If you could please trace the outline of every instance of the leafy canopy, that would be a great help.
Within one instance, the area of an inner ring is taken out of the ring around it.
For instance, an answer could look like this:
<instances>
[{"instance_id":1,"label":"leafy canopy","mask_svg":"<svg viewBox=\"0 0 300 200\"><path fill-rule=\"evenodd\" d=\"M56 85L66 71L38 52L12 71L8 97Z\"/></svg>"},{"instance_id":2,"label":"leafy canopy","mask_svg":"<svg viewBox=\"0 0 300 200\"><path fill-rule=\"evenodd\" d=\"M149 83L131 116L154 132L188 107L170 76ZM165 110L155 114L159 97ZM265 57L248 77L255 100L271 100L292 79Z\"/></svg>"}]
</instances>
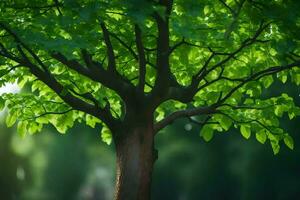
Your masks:
<instances>
[{"instance_id":1,"label":"leafy canopy","mask_svg":"<svg viewBox=\"0 0 300 200\"><path fill-rule=\"evenodd\" d=\"M289 148L293 149L293 139L280 127L279 119L286 112L291 120L300 114L300 109L287 94L269 98L262 98L262 92L270 87L278 78L284 85L288 80L300 86L300 51L299 46L300 2L295 0L266 1L262 0L173 0L129 0L125 1L109 0L8 0L0 2L0 85L17 82L21 88L25 87L24 92L16 94L5 94L0 97L0 110L7 106L9 113L6 120L7 126L12 126L17 122L20 135L33 134L41 130L44 124L53 124L60 133L65 133L76 121L83 122L92 127L102 123L102 139L110 144L116 126L126 122L126 116L141 103L154 112L155 123L154 128L158 131L178 118L185 117L202 127L200 134L206 142L211 140L216 132L226 131L233 127L238 128L244 138L255 137L261 144L269 140L275 153L279 152L279 145L282 140Z\"/></svg>"}]
</instances>

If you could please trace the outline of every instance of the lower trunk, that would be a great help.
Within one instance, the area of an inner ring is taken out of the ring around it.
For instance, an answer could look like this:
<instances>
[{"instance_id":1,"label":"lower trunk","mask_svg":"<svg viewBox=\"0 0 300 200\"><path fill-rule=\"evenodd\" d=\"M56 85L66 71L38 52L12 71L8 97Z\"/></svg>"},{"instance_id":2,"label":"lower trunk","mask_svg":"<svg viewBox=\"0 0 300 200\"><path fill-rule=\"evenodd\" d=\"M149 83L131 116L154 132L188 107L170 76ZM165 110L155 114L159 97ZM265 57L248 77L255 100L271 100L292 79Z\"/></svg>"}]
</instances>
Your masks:
<instances>
[{"instance_id":1,"label":"lower trunk","mask_svg":"<svg viewBox=\"0 0 300 200\"><path fill-rule=\"evenodd\" d=\"M127 130L123 130L123 135L116 142L117 164L117 175L115 196L115 200L150 200L151 182L151 177L155 158L153 144L153 130L152 126L144 126L142 127L138 127ZM128 131L125 134L124 131Z\"/></svg>"}]
</instances>

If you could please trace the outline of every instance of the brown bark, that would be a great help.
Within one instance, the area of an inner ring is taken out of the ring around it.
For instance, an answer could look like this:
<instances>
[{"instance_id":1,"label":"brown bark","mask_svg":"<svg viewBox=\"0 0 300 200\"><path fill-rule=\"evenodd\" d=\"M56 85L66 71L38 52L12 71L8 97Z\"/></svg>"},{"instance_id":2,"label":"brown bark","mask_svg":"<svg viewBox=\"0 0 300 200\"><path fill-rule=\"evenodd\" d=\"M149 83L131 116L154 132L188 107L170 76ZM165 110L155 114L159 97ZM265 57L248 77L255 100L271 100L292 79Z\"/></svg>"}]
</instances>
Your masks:
<instances>
[{"instance_id":1,"label":"brown bark","mask_svg":"<svg viewBox=\"0 0 300 200\"><path fill-rule=\"evenodd\" d=\"M117 175L115 196L115 200L149 200L151 191L151 177L154 163L155 159L153 139L154 140L153 125L152 123L149 125L145 125L127 129L123 130L120 137L116 141L117 165Z\"/></svg>"}]
</instances>

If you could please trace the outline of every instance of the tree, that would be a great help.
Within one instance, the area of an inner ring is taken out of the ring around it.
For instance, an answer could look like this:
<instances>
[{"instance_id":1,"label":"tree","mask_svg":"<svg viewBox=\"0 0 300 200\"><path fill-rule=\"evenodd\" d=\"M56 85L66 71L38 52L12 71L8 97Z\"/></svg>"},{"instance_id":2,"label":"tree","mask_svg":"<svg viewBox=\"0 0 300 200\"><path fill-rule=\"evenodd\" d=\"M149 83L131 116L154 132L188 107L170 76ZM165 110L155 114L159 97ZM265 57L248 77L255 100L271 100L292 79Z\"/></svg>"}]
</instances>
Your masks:
<instances>
[{"instance_id":1,"label":"tree","mask_svg":"<svg viewBox=\"0 0 300 200\"><path fill-rule=\"evenodd\" d=\"M0 99L1 109L6 105L9 110L6 122L9 127L18 122L17 129L21 136L25 136L27 132L33 134L41 130L44 124L53 124L59 132L64 133L77 121L93 127L100 123L102 139L107 143L114 142L117 159L116 199L150 199L151 174L157 155L154 145L154 137L161 130L178 119L185 118L202 127L200 135L206 141L211 140L215 132L227 131L232 127L239 129L242 135L247 139L253 134L261 144L269 141L275 154L279 151L281 141L293 150L293 138L280 127L278 118L287 113L290 119L300 115L300 109L287 94L267 99L261 99L261 93L277 79L284 83L289 79L296 84L300 85L299 13L300 3L295 1L231 0L206 1L180 0L129 0L125 1L71 0L26 1L22 0L11 0L0 3L0 63L0 84L17 81L20 87L31 86L31 91L15 94L4 94Z\"/></svg>"}]
</instances>

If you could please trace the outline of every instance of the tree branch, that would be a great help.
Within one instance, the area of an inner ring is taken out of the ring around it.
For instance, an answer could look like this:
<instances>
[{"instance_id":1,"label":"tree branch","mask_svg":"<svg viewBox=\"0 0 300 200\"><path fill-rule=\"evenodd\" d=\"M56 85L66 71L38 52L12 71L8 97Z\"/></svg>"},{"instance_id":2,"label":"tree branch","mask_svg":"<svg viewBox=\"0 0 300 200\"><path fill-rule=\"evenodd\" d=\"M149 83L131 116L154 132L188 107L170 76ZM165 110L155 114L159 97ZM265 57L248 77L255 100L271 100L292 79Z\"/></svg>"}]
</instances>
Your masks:
<instances>
[{"instance_id":1,"label":"tree branch","mask_svg":"<svg viewBox=\"0 0 300 200\"><path fill-rule=\"evenodd\" d=\"M252 119L245 121L240 121L233 118L233 117L226 113L220 111L217 113L225 116L232 120L233 122L239 124L243 124L256 123L261 126L261 127L265 129L274 135L275 135L277 134L273 132L270 128L274 127L272 126L268 126L264 124L260 121L257 119Z\"/></svg>"},{"instance_id":2,"label":"tree branch","mask_svg":"<svg viewBox=\"0 0 300 200\"><path fill-rule=\"evenodd\" d=\"M100 23L103 34L104 40L105 43L107 48L108 64L108 70L114 72L116 70L115 55L114 53L112 44L110 38L109 33L104 22L102 22Z\"/></svg>"},{"instance_id":3,"label":"tree branch","mask_svg":"<svg viewBox=\"0 0 300 200\"><path fill-rule=\"evenodd\" d=\"M252 37L248 38L242 42L240 46L234 51L230 53L218 52L214 51L213 49L209 48L209 50L211 54L202 67L192 78L191 84L189 86L185 87L180 86L176 88L172 94L170 94L170 98L181 101L182 102L189 102L200 89L204 89L202 85L199 89L199 84L209 73L213 71L219 67L223 66L232 59L236 57L236 55L246 48L247 47L255 43L256 42L266 42L264 41L258 40L258 38L263 31L268 27L270 23L265 24L264 22L261 22L260 26ZM219 55L222 56L226 56L226 57L217 63L212 66L208 66L214 57ZM205 87L211 84L212 83L207 83L206 82ZM215 82L219 79L212 81Z\"/></svg>"},{"instance_id":4,"label":"tree branch","mask_svg":"<svg viewBox=\"0 0 300 200\"><path fill-rule=\"evenodd\" d=\"M232 15L235 15L236 12L223 0L219 0L219 2L220 2L229 10Z\"/></svg>"},{"instance_id":5,"label":"tree branch","mask_svg":"<svg viewBox=\"0 0 300 200\"><path fill-rule=\"evenodd\" d=\"M73 59L74 60L68 60L64 55L59 52L53 52L52 54L51 52L51 57L60 62L66 66L67 66L71 69L85 76L90 77L91 75L88 69L81 65L80 63Z\"/></svg>"},{"instance_id":6,"label":"tree branch","mask_svg":"<svg viewBox=\"0 0 300 200\"><path fill-rule=\"evenodd\" d=\"M258 80L263 77L270 75L275 74L282 71L296 67L300 67L300 60L297 60L299 61L287 65L281 66L277 66L271 67L267 69L260 71L246 78L241 82L233 88L222 98L215 104L218 105L218 106L225 102L232 94L247 83L251 81Z\"/></svg>"},{"instance_id":7,"label":"tree branch","mask_svg":"<svg viewBox=\"0 0 300 200\"><path fill-rule=\"evenodd\" d=\"M60 5L61 5L59 1L57 0L53 0L55 4L56 8L60 15L62 15L62 10L61 12Z\"/></svg>"},{"instance_id":8,"label":"tree branch","mask_svg":"<svg viewBox=\"0 0 300 200\"><path fill-rule=\"evenodd\" d=\"M229 61L233 58L244 49L249 46L255 43L255 42L259 42L257 39L260 35L270 24L271 23L264 24L262 21L259 27L255 33L254 36L243 41L239 48L234 51L235 52L229 53L222 53L214 52L211 48L210 51L212 51L214 55L227 55L227 57L211 67L210 69L206 71L206 73L201 74L197 77L194 78L198 81L198 82L208 74L212 71L216 69L218 67L223 65Z\"/></svg>"},{"instance_id":9,"label":"tree branch","mask_svg":"<svg viewBox=\"0 0 300 200\"><path fill-rule=\"evenodd\" d=\"M9 74L9 73L17 68L23 67L23 66L19 64L17 65L10 67L12 68L7 69L7 72L3 74L1 72L0 77L1 78L6 75ZM1 52L0 55L2 55Z\"/></svg>"},{"instance_id":10,"label":"tree branch","mask_svg":"<svg viewBox=\"0 0 300 200\"><path fill-rule=\"evenodd\" d=\"M13 36L14 40L20 45L16 45L21 56L20 58L13 57L3 45L1 45L1 55L9 59L13 60L23 66L27 67L33 75L34 75L45 84L49 87L65 102L74 109L90 114L100 119L110 127L112 127L115 125L116 121L111 114L111 113L104 109L96 107L95 105L92 105L76 97L69 92L63 85L59 83L51 73L47 70L41 70L46 67L33 51L33 50L28 47L25 43L21 41L19 37L15 34L12 31L2 24L1 27L5 29L9 33ZM43 65L42 69L30 61L30 60L25 53L22 48L28 51L32 57L39 61L38 64Z\"/></svg>"},{"instance_id":11,"label":"tree branch","mask_svg":"<svg viewBox=\"0 0 300 200\"><path fill-rule=\"evenodd\" d=\"M0 28L3 28L6 32L12 36L17 43L18 44L22 45L31 55L36 61L43 69L45 72L49 72L47 68L40 59L37 54L36 54L23 42L22 41L9 27L4 24L5 23L0 22Z\"/></svg>"},{"instance_id":12,"label":"tree branch","mask_svg":"<svg viewBox=\"0 0 300 200\"><path fill-rule=\"evenodd\" d=\"M238 106L224 103L225 104L223 104L220 106L218 107L225 106L232 108L230 109L237 110L243 110L241 109L250 110L262 110L270 108L275 106L277 104L265 106L264 107L260 107L248 105L242 105Z\"/></svg>"},{"instance_id":13,"label":"tree branch","mask_svg":"<svg viewBox=\"0 0 300 200\"><path fill-rule=\"evenodd\" d=\"M158 34L157 41L157 53L156 58L157 74L153 90L152 89L151 96L152 102L157 105L160 103L161 99L163 99L166 94L167 90L172 83L172 75L170 70L169 57L170 46L169 43L169 16L171 12L173 1L171 0L160 0L159 3L166 8L165 15L164 17L160 16L160 14L156 12L152 15L155 20L157 25Z\"/></svg>"},{"instance_id":14,"label":"tree branch","mask_svg":"<svg viewBox=\"0 0 300 200\"><path fill-rule=\"evenodd\" d=\"M135 60L138 60L138 56L130 46L125 43L125 41L124 41L119 37L115 34L111 32L109 32L110 35L118 41L120 41L118 42L122 45L131 53Z\"/></svg>"},{"instance_id":15,"label":"tree branch","mask_svg":"<svg viewBox=\"0 0 300 200\"><path fill-rule=\"evenodd\" d=\"M146 70L146 59L144 50L144 46L142 40L142 34L140 29L137 24L136 26L135 24L135 40L137 48L138 53L139 67L139 78L138 89L142 94L144 91L145 82Z\"/></svg>"},{"instance_id":16,"label":"tree branch","mask_svg":"<svg viewBox=\"0 0 300 200\"><path fill-rule=\"evenodd\" d=\"M157 132L173 122L178 119L188 117L199 115L208 115L216 113L216 111L215 107L211 106L207 106L209 107L204 107L188 109L178 111L174 112L160 121L155 124L154 127L155 133L157 133Z\"/></svg>"},{"instance_id":17,"label":"tree branch","mask_svg":"<svg viewBox=\"0 0 300 200\"><path fill-rule=\"evenodd\" d=\"M36 116L29 118L24 119L21 121L34 120L41 117L48 115L62 115L68 113L72 111L74 111L73 107L72 109L69 109L65 111L59 112L46 112Z\"/></svg>"},{"instance_id":18,"label":"tree branch","mask_svg":"<svg viewBox=\"0 0 300 200\"><path fill-rule=\"evenodd\" d=\"M81 52L83 56L83 60L84 60L87 67L84 66L75 60L68 60L65 56L58 52L52 53L52 57L68 67L81 74L89 78L94 81L98 82L111 89L115 91L125 100L126 100L131 97L129 94L132 94L134 90L134 86L130 83L130 81L122 77L122 76L115 72L105 70L101 63L100 63L93 61L91 56L86 50L82 50Z\"/></svg>"},{"instance_id":19,"label":"tree branch","mask_svg":"<svg viewBox=\"0 0 300 200\"><path fill-rule=\"evenodd\" d=\"M238 85L233 88L222 98L221 94L220 97L218 101L212 105L207 107L196 108L192 109L178 111L171 114L164 119L159 122L155 124L155 130L158 131L170 124L177 119L185 117L188 117L198 115L203 115L203 114L207 115L216 113L220 113L216 109L222 106L229 106L233 109L250 109L250 107L245 107L233 106L228 104L224 104L225 101L236 91L240 88L247 83L251 81L258 80L263 77L266 76L278 73L278 72L296 67L300 67L300 59L299 61L283 66L275 66L258 72L244 79L242 80L244 81L239 80L240 82ZM251 107L251 109L265 109L263 108L257 108ZM213 81L215 82L221 79L218 78ZM211 84L211 81L206 84Z\"/></svg>"}]
</instances>

